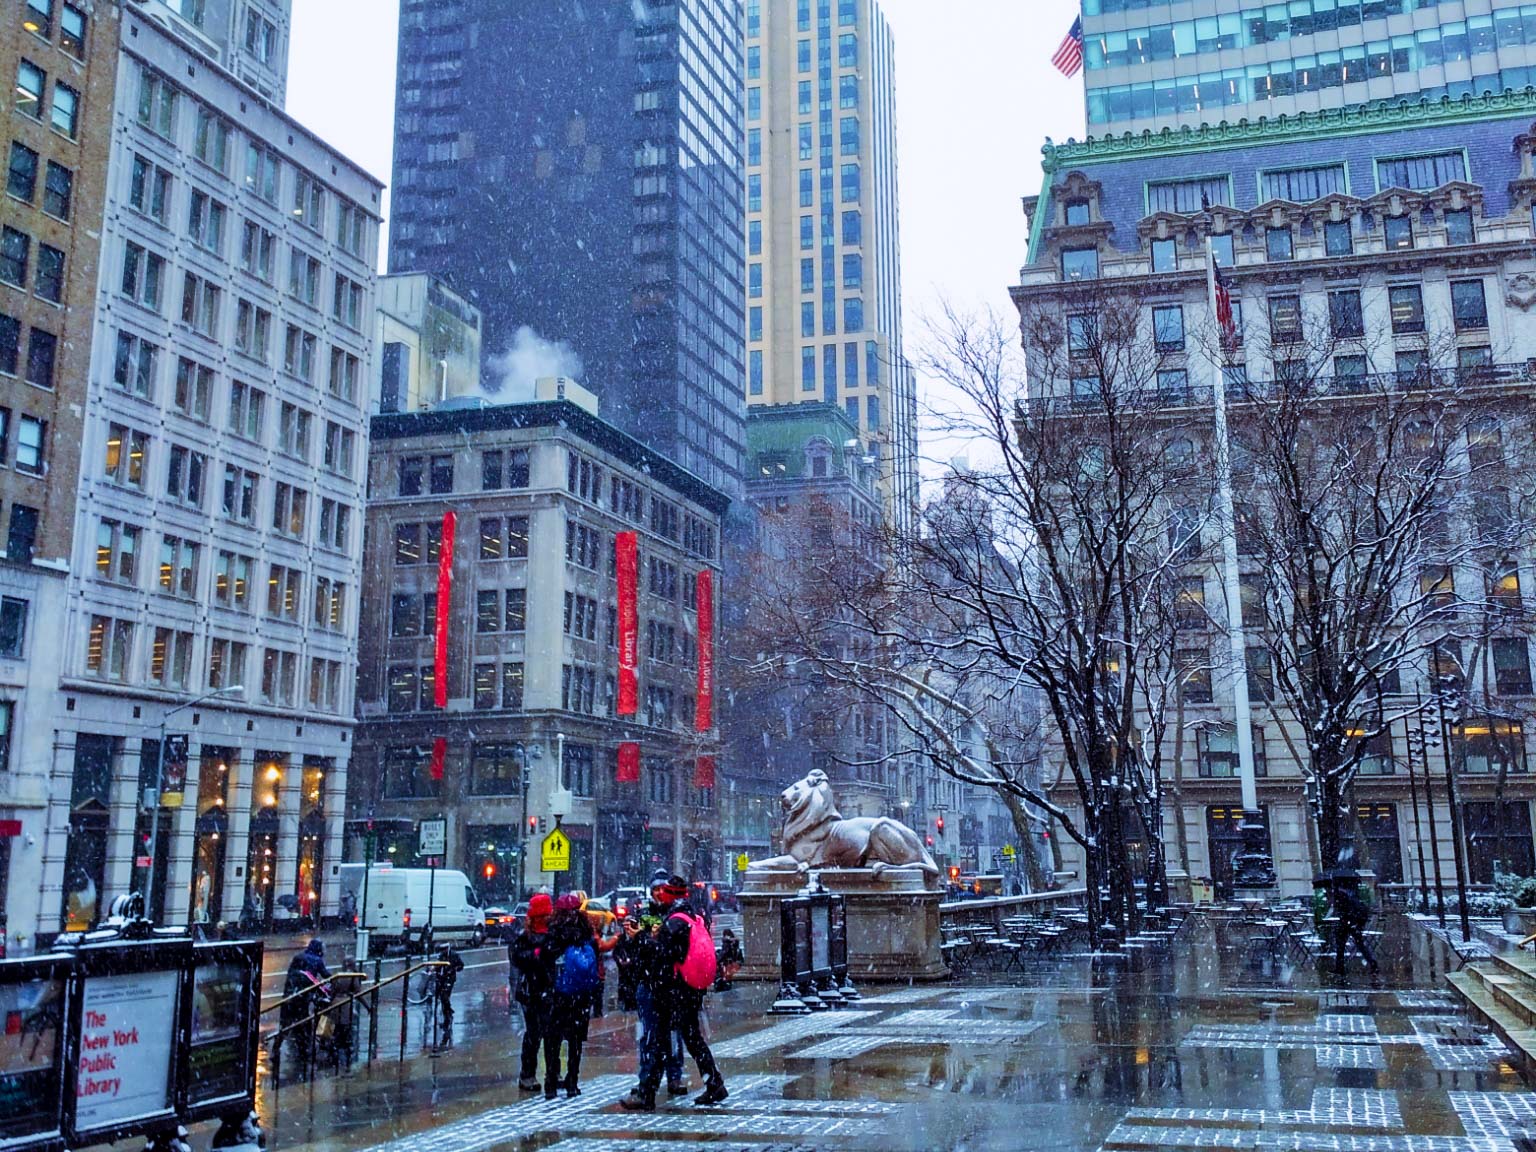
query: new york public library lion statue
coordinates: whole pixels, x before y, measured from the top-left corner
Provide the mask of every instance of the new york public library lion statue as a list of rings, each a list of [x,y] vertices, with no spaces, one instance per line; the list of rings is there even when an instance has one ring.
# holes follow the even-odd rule
[[[876,877],[888,869],[918,867],[925,876],[938,877],[941,871],[925,849],[917,833],[898,821],[885,817],[842,818],[835,805],[829,778],[820,770],[815,770],[780,793],[785,814],[783,832],[785,855],[748,863],[748,872],[804,872],[820,868],[869,868]]]

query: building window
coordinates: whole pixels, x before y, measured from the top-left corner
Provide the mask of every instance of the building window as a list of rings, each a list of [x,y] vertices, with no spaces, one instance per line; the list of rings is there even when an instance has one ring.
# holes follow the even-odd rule
[[[1153,307],[1152,313],[1155,345],[1159,351],[1182,351],[1185,346],[1184,317],[1181,305]]]
[[[34,292],[40,298],[53,303],[61,303],[64,283],[65,252],[45,244],[39,244],[36,272],[34,283]]]
[[[1090,224],[1090,205],[1087,200],[1076,199],[1066,201],[1064,205],[1064,218],[1066,226],[1080,226]]]
[[[1385,234],[1385,247],[1389,251],[1413,248],[1413,234],[1411,217],[1405,214],[1386,217],[1384,222]]]
[[[1173,655],[1180,682],[1184,701],[1191,704],[1211,703],[1213,699],[1209,653],[1204,648],[1177,649]]]
[[[1237,743],[1237,729],[1229,724],[1207,725],[1197,729],[1197,751],[1200,776],[1206,778],[1236,778],[1240,771]],[[1255,776],[1266,776],[1262,727],[1253,726],[1253,745]]]
[[[1488,328],[1488,317],[1483,280],[1452,281],[1451,286],[1452,310],[1456,331],[1480,330]]]
[[[86,671],[88,675],[114,681],[125,681],[130,673],[134,626],[131,622],[94,614],[89,620],[86,656]]]
[[[1174,239],[1154,239],[1151,243],[1151,255],[1152,269],[1153,273],[1171,272],[1176,271],[1178,266],[1177,243]]]
[[[46,81],[46,74],[34,64],[23,59],[19,62],[15,93],[15,107],[17,111],[34,119],[41,119],[42,100]]]
[[[165,139],[174,139],[179,93],[163,76],[146,67],[142,68],[137,116],[140,123]]]
[[[83,59],[84,55],[87,23],[87,17],[81,9],[71,4],[63,4],[61,16],[59,46],[66,52],[78,59]]]
[[[0,597],[0,657],[11,658],[20,658],[24,655],[29,604],[27,600],[9,596]],[[0,717],[5,722],[5,743],[4,756],[0,758],[0,772],[8,767],[9,735],[9,714]]]
[[[1328,299],[1331,334],[1337,338],[1357,338],[1363,336],[1363,316],[1360,291],[1355,290],[1330,291]]]
[[[1329,194],[1346,191],[1345,167],[1341,164],[1261,172],[1261,201],[1284,200],[1302,204],[1308,204]]]
[[[76,137],[78,130],[79,102],[79,93],[74,89],[56,80],[51,108],[51,123],[55,129],[72,139]]]
[[[476,743],[472,746],[470,765],[470,790],[472,795],[489,796],[516,796],[521,792],[525,752],[523,745],[515,743]]]
[[[1397,334],[1425,332],[1425,321],[1421,287],[1417,284],[1389,286],[1389,307],[1393,332]]]
[[[1270,262],[1288,261],[1293,258],[1293,239],[1291,229],[1287,227],[1271,227],[1266,230],[1266,257]]]
[[[1448,245],[1465,245],[1475,242],[1475,234],[1471,209],[1462,209],[1445,212],[1446,240]]]
[[[159,222],[164,224],[169,200],[170,174],[144,157],[136,154],[132,165],[128,200],[132,207]]]
[[[57,336],[42,329],[34,327],[29,330],[27,360],[25,378],[28,383],[37,387],[51,390],[54,386],[57,355]]]
[[[1466,180],[1466,164],[1464,154],[1459,150],[1421,156],[1396,159],[1380,159],[1376,161],[1378,189],[1399,188],[1418,191],[1437,189],[1447,183]]]
[[[0,233],[0,280],[25,289],[30,261],[30,237],[25,233],[6,225]]]
[[[71,216],[73,174],[71,170],[50,160],[47,165],[43,201],[43,210],[56,218],[67,221]]]
[[[1062,278],[1070,280],[1097,279],[1099,270],[1097,248],[1064,249],[1061,256]]]
[[[858,164],[842,164],[840,170],[840,198],[843,203],[858,202],[861,194],[860,168]]]
[[[36,417],[24,414],[19,419],[14,463],[18,472],[41,476],[45,470],[45,455],[47,422]]]
[[[1231,205],[1230,178],[1225,176],[1150,183],[1147,188],[1148,213],[1168,212],[1188,215],[1202,211],[1206,206]]]
[[[7,194],[31,204],[35,193],[39,162],[38,153],[18,142],[11,143],[7,182]]]
[[[1502,696],[1529,695],[1533,692],[1527,643],[1525,638],[1506,638],[1491,640],[1492,659],[1497,693]]]
[[[1324,225],[1325,250],[1327,255],[1331,257],[1349,256],[1353,254],[1352,224],[1348,219],[1339,221],[1327,221]]]
[[[1302,323],[1299,297],[1294,295],[1270,296],[1268,303],[1271,338],[1273,343],[1285,343],[1299,341],[1302,335]]]

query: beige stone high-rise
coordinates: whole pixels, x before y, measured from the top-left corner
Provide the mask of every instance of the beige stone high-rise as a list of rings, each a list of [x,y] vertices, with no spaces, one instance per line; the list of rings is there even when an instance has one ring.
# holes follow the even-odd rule
[[[819,401],[843,407],[879,461],[888,514],[900,525],[910,516],[916,492],[915,383],[902,347],[894,59],[894,40],[877,0],[747,0],[747,119],[748,403],[753,406]]]

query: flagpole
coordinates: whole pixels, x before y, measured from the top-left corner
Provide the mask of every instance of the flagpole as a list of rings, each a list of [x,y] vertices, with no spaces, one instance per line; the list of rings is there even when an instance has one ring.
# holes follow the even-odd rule
[[[1216,321],[1216,351],[1212,356],[1215,466],[1217,485],[1217,519],[1222,552],[1221,565],[1230,660],[1243,821],[1243,850],[1233,861],[1235,889],[1271,888],[1276,883],[1266,830],[1258,804],[1251,701],[1247,675],[1246,644],[1241,611],[1241,598],[1226,393],[1221,351],[1225,343],[1225,326],[1219,315],[1216,272],[1212,240],[1208,233],[1205,245],[1209,315]]]

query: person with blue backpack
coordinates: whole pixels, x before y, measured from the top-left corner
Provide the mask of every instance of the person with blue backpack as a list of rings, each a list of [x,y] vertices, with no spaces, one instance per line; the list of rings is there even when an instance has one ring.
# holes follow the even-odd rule
[[[544,1095],[546,1100],[554,1100],[562,1083],[570,1099],[580,1095],[579,1078],[582,1049],[587,1037],[593,998],[599,986],[597,936],[590,919],[583,911],[579,897],[568,894],[557,899],[549,930],[550,950],[554,968],[548,1030],[543,1039],[545,1068]],[[565,1075],[561,1076],[560,1048],[563,1042],[566,1048]]]

